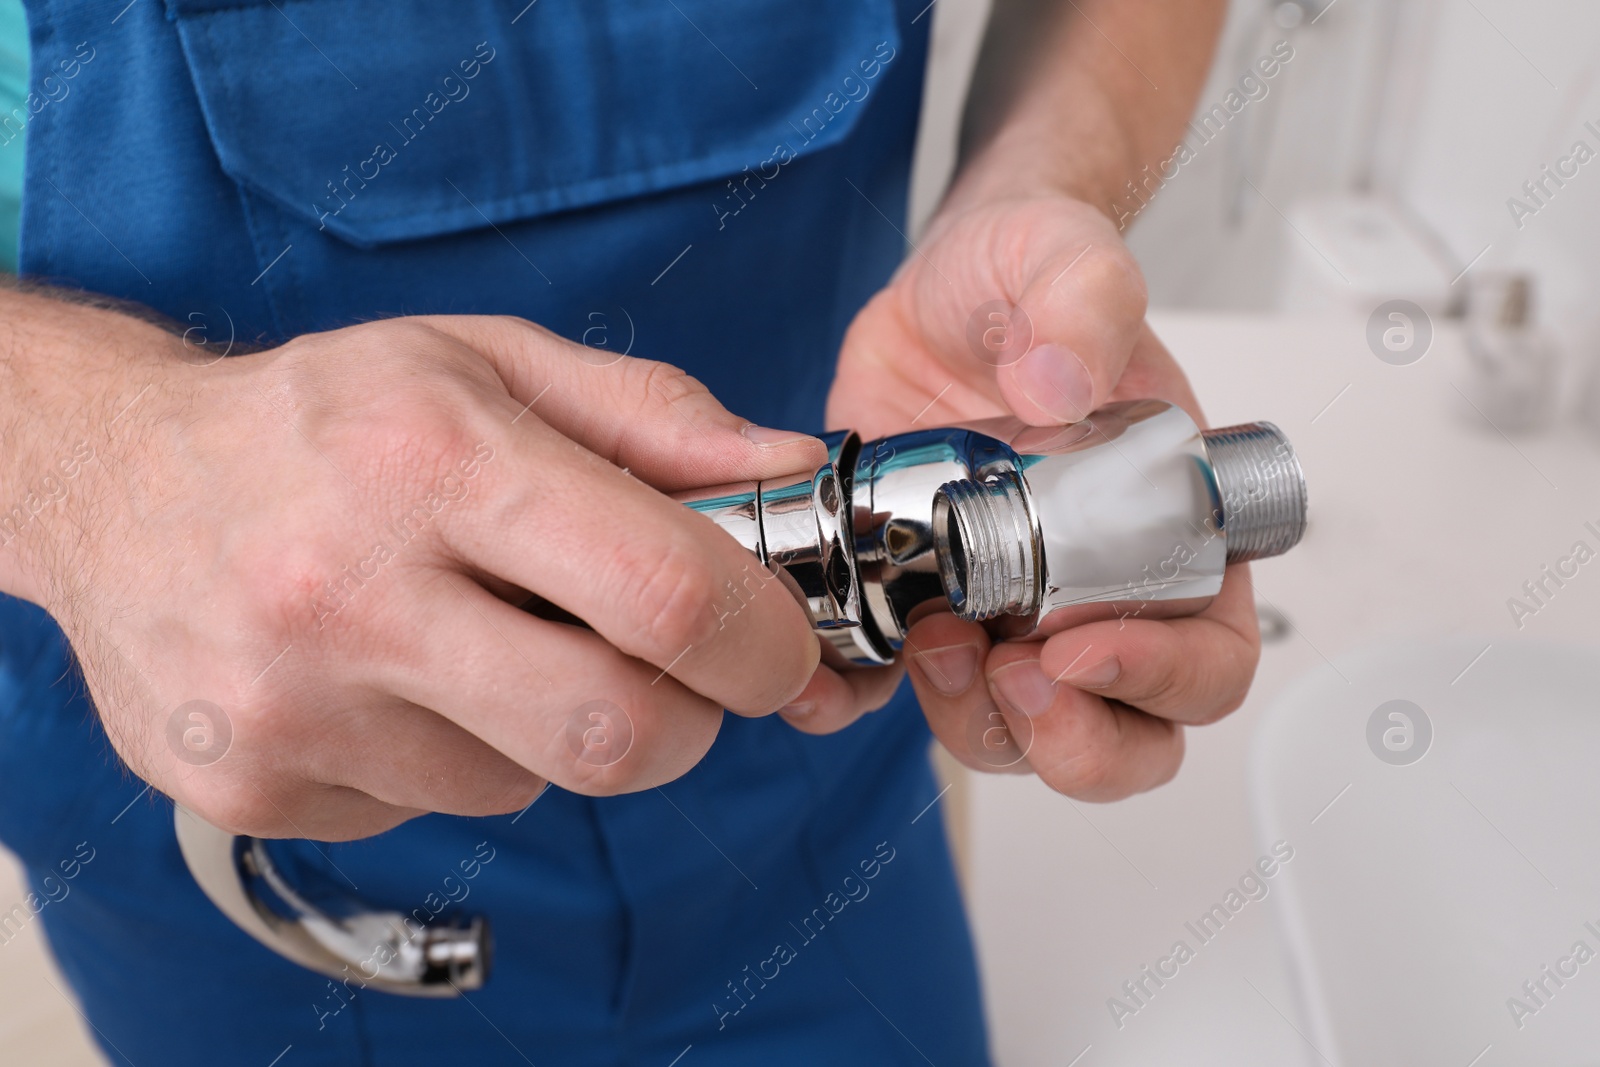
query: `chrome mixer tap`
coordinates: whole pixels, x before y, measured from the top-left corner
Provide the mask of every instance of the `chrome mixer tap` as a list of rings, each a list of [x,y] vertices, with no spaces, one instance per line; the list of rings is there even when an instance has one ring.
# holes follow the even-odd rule
[[[918,607],[942,600],[961,618],[992,621],[1006,637],[1058,629],[1096,603],[1158,614],[1173,613],[1171,602],[1210,598],[1220,590],[1225,564],[1279,555],[1298,543],[1306,522],[1306,490],[1298,459],[1284,435],[1267,422],[1202,431],[1182,409],[1162,401],[1140,400],[1111,404],[1071,427],[1038,428],[1007,418],[894,435],[864,444],[851,432],[829,435],[830,462],[817,472],[783,481],[720,487],[680,496],[754,552],[805,605],[818,632],[843,661],[865,666],[891,662]]]

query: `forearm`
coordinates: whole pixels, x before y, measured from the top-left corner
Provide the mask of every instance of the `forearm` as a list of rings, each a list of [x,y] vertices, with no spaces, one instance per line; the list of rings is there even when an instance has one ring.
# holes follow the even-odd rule
[[[157,326],[131,315],[45,291],[29,291],[13,285],[0,288],[0,463],[0,591],[49,606],[77,585],[65,564],[75,543],[97,535],[88,518],[88,502],[103,498],[115,482],[106,468],[120,466],[127,449],[108,446],[131,443],[140,423],[127,412],[144,388],[164,388],[164,377],[157,372],[182,342]]]
[[[1062,193],[1084,200],[1116,220],[1115,204],[1146,166],[1154,170],[1171,156],[1203,84],[1226,10],[1226,0],[996,0],[993,22],[976,78],[965,131],[966,161],[946,202],[951,209],[1011,196]]]

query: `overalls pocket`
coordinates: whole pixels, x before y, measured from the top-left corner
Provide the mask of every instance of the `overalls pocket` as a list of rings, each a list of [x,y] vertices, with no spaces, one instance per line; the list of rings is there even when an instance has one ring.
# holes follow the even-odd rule
[[[814,0],[808,3],[710,0],[502,3],[462,0],[445,5],[412,0],[168,0],[220,167],[239,186],[359,248],[433,237],[587,208],[710,180],[773,168],[842,140],[858,122],[877,77],[901,47],[892,0]]]

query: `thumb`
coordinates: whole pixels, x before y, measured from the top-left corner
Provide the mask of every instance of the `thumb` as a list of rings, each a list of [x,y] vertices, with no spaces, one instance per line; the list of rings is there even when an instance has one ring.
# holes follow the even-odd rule
[[[696,378],[668,364],[576,345],[524,319],[495,316],[437,316],[417,320],[473,348],[493,365],[519,412],[516,419],[537,418],[565,436],[658,489],[668,493],[734,482],[772,478],[815,469],[827,461],[827,447],[811,435],[757,426],[727,410]]]
[[[1032,265],[1011,316],[1011,331],[1019,356],[996,366],[996,379],[1002,398],[1015,414],[1029,424],[1048,425],[1077,422],[1106,402],[1126,367],[1142,327],[1147,300],[1145,283],[1133,257],[1115,236],[1104,243],[1090,243],[1077,235]]]

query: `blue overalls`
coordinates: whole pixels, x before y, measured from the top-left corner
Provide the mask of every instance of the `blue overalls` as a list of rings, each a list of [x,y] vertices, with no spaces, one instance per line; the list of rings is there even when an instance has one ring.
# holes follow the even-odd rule
[[[50,100],[29,117],[20,263],[24,274],[150,305],[220,351],[228,339],[266,343],[375,317],[421,312],[523,315],[573,338],[678,364],[700,377],[729,408],[764,425],[816,429],[844,328],[900,260],[909,168],[926,51],[925,0],[502,0],[30,0],[33,81],[56,77]],[[36,607],[0,597],[0,837],[28,863],[44,928],[109,1060],[144,1067],[453,1064],[979,1064],[987,1060],[973,955],[937,813],[924,719],[906,696],[833,737],[805,737],[778,720],[727,717],[713,750],[689,775],[658,790],[597,801],[553,789],[521,818],[420,818],[375,839],[327,847],[275,845],[305,883],[346,878],[380,907],[487,913],[496,924],[495,974],[467,1000],[417,1001],[341,986],[281,960],[229,924],[190,881],[172,837],[172,806],[121,767],[94,716],[60,632]]]

